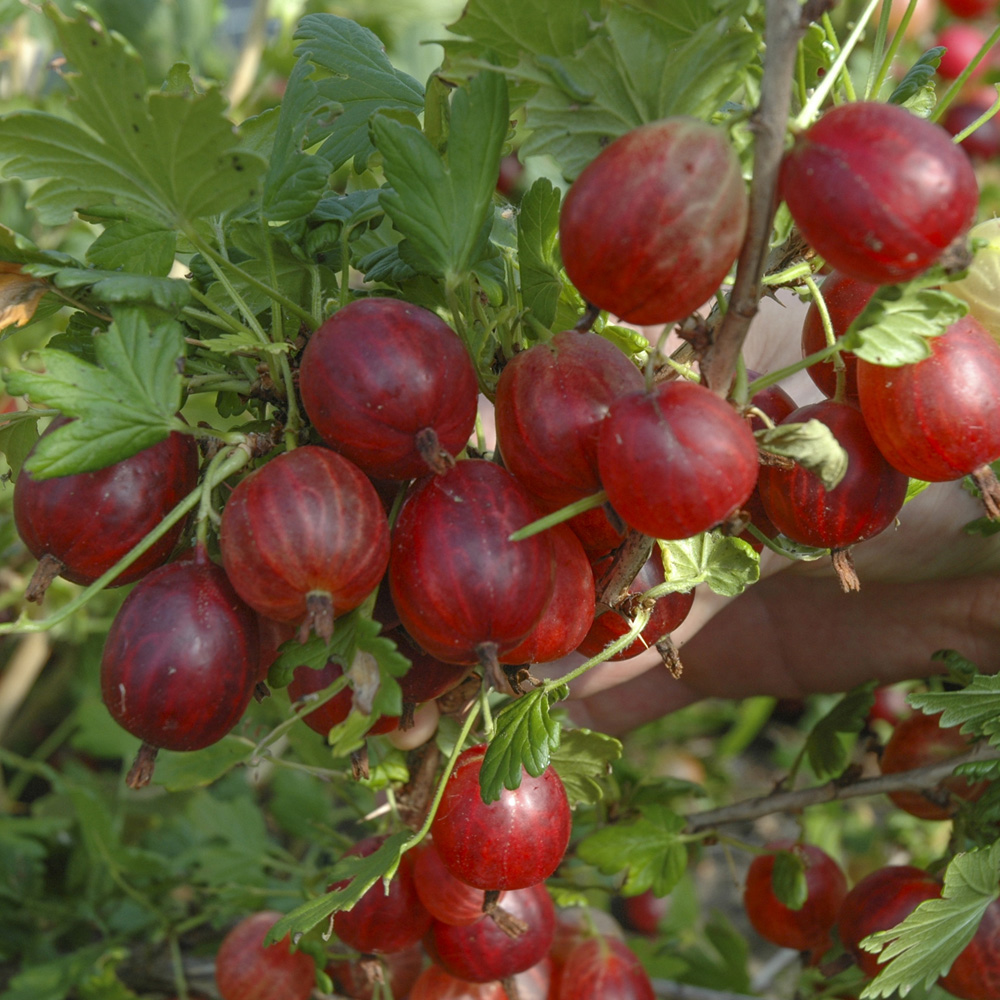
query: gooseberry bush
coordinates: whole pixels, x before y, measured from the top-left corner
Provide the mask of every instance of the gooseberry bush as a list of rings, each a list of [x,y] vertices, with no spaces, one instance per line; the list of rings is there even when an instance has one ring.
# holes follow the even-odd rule
[[[268,38],[251,28],[238,67],[210,48],[192,0],[142,26],[111,2],[76,8],[46,0],[40,6],[0,5],[10,36],[53,57],[43,79],[26,80],[0,118],[0,317],[3,370],[0,625],[0,997],[16,1000],[189,997],[593,998],[675,996],[1000,998],[999,683],[958,650],[929,645],[900,716],[885,713],[876,681],[787,703],[766,696],[696,705],[628,734],[580,726],[570,694],[597,666],[647,654],[668,683],[684,676],[684,644],[671,638],[705,602],[740,599],[772,564],[812,562],[844,602],[867,583],[851,552],[908,519],[908,503],[933,481],[975,496],[982,514],[965,528],[988,559],[1000,519],[1000,359],[989,168],[940,123],[976,67],[938,73],[943,48],[920,49],[890,4],[781,0],[473,0],[436,29],[441,64],[418,79],[362,4],[355,20],[307,3]],[[790,365],[749,371],[742,354],[751,320],[766,295],[803,314]],[[1000,32],[985,9],[979,16],[986,49]],[[171,24],[178,31],[177,62],[162,64]],[[723,874],[709,914],[705,870]]]

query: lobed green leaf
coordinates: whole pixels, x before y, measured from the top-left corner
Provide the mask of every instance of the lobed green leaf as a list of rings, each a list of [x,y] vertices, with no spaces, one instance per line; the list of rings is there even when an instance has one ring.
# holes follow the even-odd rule
[[[724,535],[719,531],[708,531],[687,539],[676,541],[657,540],[664,569],[666,583],[655,590],[660,593],[687,592],[703,582],[715,593],[725,596],[736,596],[759,579],[759,557],[746,540]]]
[[[769,453],[793,459],[797,464],[818,476],[825,488],[830,491],[842,480],[847,470],[848,457],[846,451],[838,441],[829,427],[820,420],[811,419],[803,423],[782,424],[755,432],[759,447]]]
[[[623,749],[620,741],[612,737],[586,729],[564,729],[558,746],[551,753],[551,764],[563,782],[571,808],[581,803],[595,804],[604,798],[605,788],[600,779],[606,776],[613,761],[620,758]]]
[[[846,694],[820,719],[815,723],[807,738],[806,749],[813,772],[821,779],[841,775],[849,760],[849,755],[841,738],[841,734],[857,735],[865,724],[874,701],[874,691],[878,681],[871,681]]]

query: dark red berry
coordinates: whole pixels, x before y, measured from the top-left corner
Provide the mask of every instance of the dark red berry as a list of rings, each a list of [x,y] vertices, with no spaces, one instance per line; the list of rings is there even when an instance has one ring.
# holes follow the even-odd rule
[[[859,100],[832,108],[797,138],[781,164],[779,190],[803,236],[832,267],[865,282],[884,284],[904,281],[928,268],[974,221],[979,201],[978,185],[966,152],[955,146],[946,130],[899,105]]]
[[[299,384],[305,411],[324,441],[373,477],[384,479],[407,479],[422,475],[438,460],[441,450],[453,456],[465,447],[475,423],[479,387],[472,362],[459,336],[435,314],[419,306],[396,299],[375,297],[355,300],[342,308],[316,330],[302,355]]]
[[[939,979],[938,984],[953,996],[965,1000],[1000,1000],[1000,901],[994,900],[987,907],[973,938],[956,959],[947,973]]]
[[[386,516],[372,484],[355,465],[329,449],[307,445],[281,454],[250,474],[237,485],[221,514],[220,543],[224,566],[240,596],[260,613],[283,622],[306,623],[327,639],[332,631],[334,616],[355,609],[378,585],[388,564],[389,532]]]
[[[575,1000],[586,997],[613,997],[617,1000],[654,1000],[655,996],[650,978],[636,954],[620,938],[598,935],[582,942],[570,952],[560,974],[558,1000]]]
[[[273,1000],[279,996],[284,1000],[308,1000],[315,984],[315,963],[309,954],[301,951],[292,951],[289,936],[270,946],[263,945],[266,935],[282,914],[274,911],[261,911],[241,920],[224,938],[215,959],[215,979],[222,1000]]]

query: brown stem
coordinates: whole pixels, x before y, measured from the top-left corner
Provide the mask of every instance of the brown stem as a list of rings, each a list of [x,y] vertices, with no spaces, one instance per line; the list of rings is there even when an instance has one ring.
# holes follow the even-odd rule
[[[350,758],[352,771],[352,775],[355,780],[366,780],[370,777],[369,760],[367,745],[366,743],[360,748],[350,753]]]
[[[415,436],[415,444],[418,452],[431,471],[438,475],[445,473],[456,464],[454,457],[441,446],[437,433],[433,427],[427,427],[418,431]]]
[[[831,550],[831,560],[842,590],[845,593],[856,592],[860,590],[860,582],[854,564],[850,545],[842,548],[835,548]]]
[[[143,742],[139,749],[132,765],[126,776],[126,786],[132,789],[139,789],[148,785],[152,777],[158,748],[154,747],[147,743]]]
[[[501,894],[501,890],[489,890],[484,892],[483,913],[491,919],[504,933],[508,938],[515,939],[528,931],[528,924],[498,904]]]
[[[40,603],[52,582],[60,575],[64,567],[63,563],[53,555],[45,553],[38,563],[25,591],[25,600]]]
[[[936,764],[897,773],[859,780],[846,784],[834,779],[822,785],[796,791],[780,792],[745,800],[721,808],[688,814],[685,833],[700,833],[727,824],[746,822],[777,813],[798,813],[808,807],[816,804],[901,791],[922,791],[934,788],[960,765],[972,761],[1000,760],[1000,750],[984,743],[967,753]]]
[[[778,203],[777,184],[791,99],[798,41],[805,29],[801,7],[797,0],[766,0],[765,52],[760,102],[751,119],[755,140],[753,177],[751,181],[748,229],[739,258],[728,309],[716,333],[715,339],[701,366],[706,385],[721,396],[728,395],[740,351],[751,321],[756,314],[762,291],[761,281],[768,253],[774,215]]]
[[[674,679],[678,679],[682,676],[683,668],[677,648],[668,634],[655,644],[657,650],[660,654],[664,664]]]
[[[306,597],[307,615],[299,630],[297,636],[300,643],[306,642],[311,631],[328,643],[332,638],[334,627],[334,610],[330,593],[321,591],[311,591]]]
[[[611,567],[597,584],[597,600],[598,604],[614,607],[626,592],[650,556],[654,539],[631,528],[624,541],[617,551]]]
[[[508,1000],[520,1000],[520,994],[517,986],[516,981],[513,977],[504,977],[500,982]]]
[[[600,309],[592,304],[587,303],[584,313],[573,327],[574,331],[583,332],[589,331],[600,315]]]
[[[1000,520],[1000,483],[989,464],[984,464],[970,474],[981,494],[987,517],[993,520]]]

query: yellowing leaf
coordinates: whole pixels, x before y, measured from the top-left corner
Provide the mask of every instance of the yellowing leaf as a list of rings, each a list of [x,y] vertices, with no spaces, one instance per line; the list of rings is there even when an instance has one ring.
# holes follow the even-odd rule
[[[49,288],[48,283],[41,279],[23,273],[20,264],[0,260],[0,330],[12,325],[23,326],[31,320],[41,298]]]

